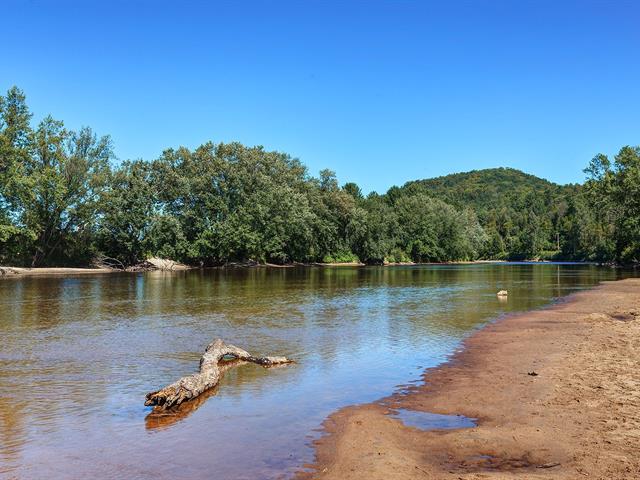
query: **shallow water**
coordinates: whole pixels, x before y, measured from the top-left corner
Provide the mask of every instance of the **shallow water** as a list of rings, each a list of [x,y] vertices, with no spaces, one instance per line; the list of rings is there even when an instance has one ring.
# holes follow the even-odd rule
[[[476,419],[467,417],[462,415],[448,415],[404,409],[397,409],[391,412],[391,417],[400,421],[406,426],[416,428],[423,430],[432,430],[470,428],[476,426]]]
[[[313,459],[311,443],[326,415],[345,405],[375,400],[418,380],[423,370],[444,361],[470,332],[504,313],[541,307],[567,294],[625,274],[619,270],[583,265],[480,264],[476,265],[213,270],[169,273],[121,274],[59,278],[5,278],[0,281],[0,477],[28,479],[87,478],[284,479]],[[259,354],[281,354],[294,358],[298,363],[269,370],[249,363],[228,370],[219,387],[170,415],[152,415],[144,404],[144,394],[195,370],[205,345],[216,336]],[[509,289],[509,298],[500,299],[494,294],[501,289]]]

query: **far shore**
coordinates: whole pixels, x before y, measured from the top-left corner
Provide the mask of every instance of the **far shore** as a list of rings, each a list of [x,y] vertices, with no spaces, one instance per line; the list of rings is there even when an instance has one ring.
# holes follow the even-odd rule
[[[203,267],[184,265],[168,260],[156,259],[161,262],[157,268],[133,268],[125,270],[114,268],[92,267],[36,267],[32,268],[26,267],[0,266],[0,276],[38,276],[55,275],[59,276],[68,275],[100,274],[117,273],[139,273],[145,271],[179,271],[203,269],[238,268],[284,268],[307,267],[356,267],[379,266],[389,267],[398,266],[443,265],[462,265],[508,263],[526,263],[537,264],[564,263],[590,265],[599,265],[594,262],[576,262],[527,260],[519,261],[497,260],[486,260],[443,262],[426,262],[422,263],[414,262],[392,262],[376,265],[370,265],[360,262],[346,262],[340,263],[336,262],[326,263],[321,262],[280,264],[249,262],[241,262],[209,267]],[[165,262],[169,264],[169,268],[162,266]]]
[[[299,479],[345,480],[442,479],[460,480],[481,479],[635,479],[640,478],[640,327],[640,278],[602,283],[594,289],[578,293],[549,308],[508,316],[480,330],[467,339],[462,349],[443,365],[425,372],[423,384],[406,387],[403,391],[376,402],[344,408],[330,416],[324,423],[325,435],[316,442],[316,462],[298,475]],[[468,428],[424,430],[405,425],[390,415],[399,409],[448,415],[462,415],[475,420],[476,426]]]
[[[30,276],[53,275],[72,275],[95,274],[101,274],[118,272],[122,271],[106,268],[86,268],[64,267],[49,267],[33,268],[0,266],[0,276]]]

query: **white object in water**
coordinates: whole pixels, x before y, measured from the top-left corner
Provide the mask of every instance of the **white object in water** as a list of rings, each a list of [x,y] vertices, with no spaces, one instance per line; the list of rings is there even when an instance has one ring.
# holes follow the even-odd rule
[[[497,296],[500,297],[506,297],[508,295],[508,291],[506,290],[501,290],[497,292]]]

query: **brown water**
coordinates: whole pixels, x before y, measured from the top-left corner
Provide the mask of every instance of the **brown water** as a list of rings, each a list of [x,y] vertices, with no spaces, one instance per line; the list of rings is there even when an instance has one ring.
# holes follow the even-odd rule
[[[144,478],[165,479],[285,479],[314,457],[310,443],[325,417],[341,406],[378,399],[419,378],[423,370],[444,361],[470,332],[504,313],[541,307],[567,294],[625,274],[612,269],[581,265],[482,264],[478,265],[401,267],[252,269],[88,276],[72,278],[5,278],[0,281],[0,477],[26,479]],[[296,364],[268,370],[249,363],[228,370],[219,387],[169,416],[150,415],[151,410],[143,406],[144,394],[195,370],[206,343],[217,336],[259,354],[283,354],[298,360]],[[494,293],[508,288],[509,298],[501,301]]]

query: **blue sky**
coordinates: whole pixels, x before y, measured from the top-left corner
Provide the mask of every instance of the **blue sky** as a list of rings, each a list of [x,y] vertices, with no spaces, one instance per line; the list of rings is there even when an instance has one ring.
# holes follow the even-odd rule
[[[486,167],[511,166],[561,183],[582,181],[585,164],[598,152],[613,154],[624,144],[640,144],[640,2],[481,1],[457,2],[368,1],[364,2],[269,2],[53,1],[3,0],[0,84],[2,92],[14,84],[25,90],[36,120],[49,113],[74,129],[87,124],[100,134],[112,135],[119,159],[157,157],[165,147],[184,145],[192,148],[206,141],[237,141],[286,152],[301,159],[313,174],[326,167],[336,171],[340,182],[355,181],[366,191],[381,191],[409,180]]]

